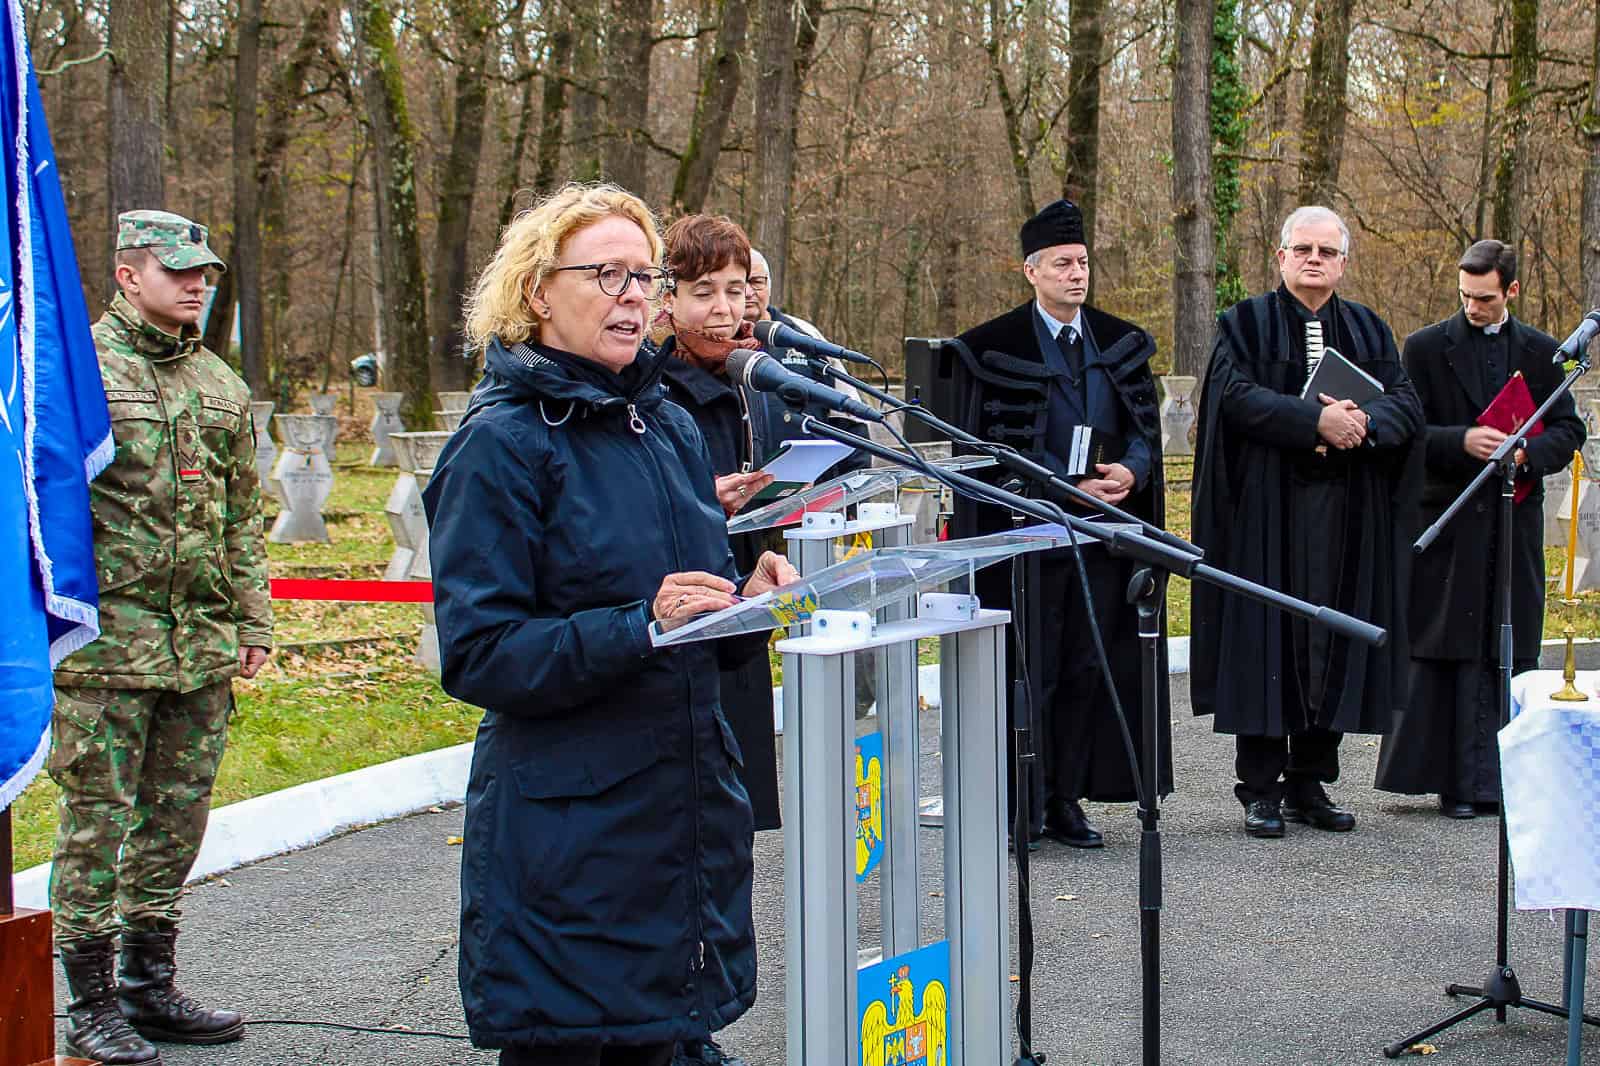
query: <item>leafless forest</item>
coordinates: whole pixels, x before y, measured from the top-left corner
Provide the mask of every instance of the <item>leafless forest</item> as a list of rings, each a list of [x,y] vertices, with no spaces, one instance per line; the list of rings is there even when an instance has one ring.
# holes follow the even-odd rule
[[[284,398],[380,344],[413,418],[434,406],[429,390],[460,388],[468,373],[455,328],[461,295],[509,216],[533,194],[572,178],[606,177],[640,193],[665,217],[700,209],[739,219],[773,261],[779,303],[815,321],[830,337],[897,363],[901,337],[956,332],[1017,302],[1024,293],[1014,242],[1017,225],[1033,207],[1064,192],[1088,208],[1094,235],[1095,302],[1148,326],[1159,337],[1162,365],[1194,370],[1204,361],[1214,309],[1276,281],[1270,258],[1280,218],[1299,201],[1329,202],[1352,222],[1356,240],[1346,291],[1380,309],[1400,335],[1453,309],[1457,253],[1482,235],[1521,243],[1525,319],[1562,334],[1600,294],[1600,118],[1596,117],[1597,7],[1570,0],[755,0],[142,0],[23,0],[91,304],[98,312],[109,292],[110,220],[118,210],[159,204],[211,224],[239,310],[240,364],[257,393]],[[220,345],[232,326],[214,314],[207,333]]]

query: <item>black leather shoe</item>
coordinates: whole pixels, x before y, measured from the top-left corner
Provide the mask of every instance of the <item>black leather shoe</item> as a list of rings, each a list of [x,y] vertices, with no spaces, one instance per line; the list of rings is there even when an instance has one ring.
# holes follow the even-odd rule
[[[1476,810],[1472,803],[1442,793],[1439,798],[1439,807],[1441,814],[1448,818],[1460,820],[1472,819],[1476,817]]]
[[[1476,813],[1486,815],[1496,815],[1500,813],[1501,804],[1496,801],[1485,801],[1483,802],[1474,802],[1472,805]]]
[[[1267,799],[1260,799],[1252,802],[1246,807],[1245,826],[1248,835],[1260,838],[1282,838],[1285,833],[1285,826],[1278,802]]]
[[[1103,837],[1088,821],[1078,801],[1065,801],[1055,800],[1048,803],[1044,823],[1044,835],[1050,838],[1073,847],[1088,849],[1103,847]]]
[[[135,1030],[149,1040],[186,1044],[210,1045],[231,1042],[242,1038],[245,1023],[239,1012],[201,1007],[174,985],[176,927],[169,926],[156,930],[127,930],[122,935],[121,976],[118,1000],[123,1014]]]
[[[1040,838],[1030,836],[1027,842],[1027,849],[1029,853],[1038,852],[1041,847]],[[1008,843],[1007,848],[1008,852],[1014,853],[1015,849],[1014,843],[1014,839],[1008,837]]]
[[[1349,832],[1355,828],[1356,821],[1353,814],[1336,806],[1321,788],[1317,786],[1292,799],[1286,799],[1283,805],[1282,814],[1284,820],[1307,824],[1319,829],[1332,832]]]
[[[117,1007],[117,990],[113,975],[113,943],[110,937],[60,944],[60,957],[72,998],[68,1004],[64,1049],[71,1054],[111,1066],[161,1066],[162,1061],[157,1049],[130,1026]]]

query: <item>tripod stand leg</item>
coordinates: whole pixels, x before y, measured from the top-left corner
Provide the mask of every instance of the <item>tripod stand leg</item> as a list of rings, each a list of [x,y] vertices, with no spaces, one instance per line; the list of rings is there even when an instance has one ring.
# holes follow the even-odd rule
[[[1390,1059],[1397,1058],[1409,1048],[1444,1030],[1470,1018],[1483,1011],[1493,1008],[1495,1004],[1491,999],[1483,999],[1426,1029],[1400,1041],[1387,1045],[1383,1049],[1383,1054]]]

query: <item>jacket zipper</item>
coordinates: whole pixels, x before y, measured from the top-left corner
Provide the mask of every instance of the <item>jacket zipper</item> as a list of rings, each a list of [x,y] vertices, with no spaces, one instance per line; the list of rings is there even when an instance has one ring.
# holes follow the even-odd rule
[[[700,815],[699,811],[702,798],[698,761],[698,748],[690,682],[684,678],[686,714],[690,746],[690,763],[694,812],[694,853],[691,865],[692,899],[695,945],[695,952],[689,967],[692,976],[704,970],[705,949],[702,916],[699,862],[702,849]],[[648,441],[642,439],[647,428],[632,401],[625,404],[630,420],[630,428],[641,437],[641,442],[658,484],[664,484],[663,470]],[[672,519],[671,507],[666,507],[663,517],[672,540],[674,567],[681,571],[684,564],[676,527]]]

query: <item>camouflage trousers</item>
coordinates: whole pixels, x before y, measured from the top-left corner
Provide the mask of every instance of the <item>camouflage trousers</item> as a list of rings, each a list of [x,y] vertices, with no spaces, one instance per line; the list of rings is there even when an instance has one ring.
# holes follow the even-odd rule
[[[227,725],[233,704],[230,680],[189,692],[77,687],[56,689],[52,746],[46,769],[61,790],[50,889],[56,940],[67,942],[113,935],[123,928],[151,929],[179,918],[178,900],[205,831],[213,782],[224,750]]]

